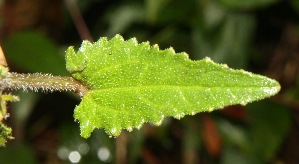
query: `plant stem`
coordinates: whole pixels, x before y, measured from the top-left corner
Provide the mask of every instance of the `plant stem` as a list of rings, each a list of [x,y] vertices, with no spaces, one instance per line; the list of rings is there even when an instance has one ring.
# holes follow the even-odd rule
[[[86,39],[90,41],[91,42],[93,42],[92,36],[91,35],[84,20],[76,3],[74,0],[64,0],[65,4],[69,11],[75,25],[80,36],[82,40],[86,40]]]
[[[6,89],[11,89],[15,90],[22,89],[25,91],[27,90],[31,90],[36,92],[40,90],[43,91],[70,91],[75,92],[81,96],[85,95],[84,94],[87,90],[87,88],[78,81],[77,81],[71,77],[66,77],[54,76],[50,74],[43,74],[39,73],[29,74],[22,74],[16,73],[12,72],[14,73],[7,73],[9,74],[0,80],[1,90]]]

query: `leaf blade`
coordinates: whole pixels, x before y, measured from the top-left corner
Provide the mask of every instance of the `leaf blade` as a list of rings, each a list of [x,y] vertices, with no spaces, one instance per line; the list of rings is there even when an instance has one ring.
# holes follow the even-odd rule
[[[225,65],[215,63],[208,58],[198,61],[191,61],[185,53],[176,54],[172,48],[165,50],[159,50],[158,46],[150,47],[148,42],[138,44],[135,39],[124,41],[122,37],[118,35],[110,40],[102,38],[94,44],[84,43],[77,53],[68,53],[66,58],[67,66],[73,64],[72,60],[76,54],[85,55],[84,61],[86,68],[76,70],[72,67],[73,77],[82,82],[87,86],[89,90],[84,96],[80,105],[76,107],[74,115],[75,119],[79,120],[82,136],[87,138],[95,128],[104,128],[110,136],[118,136],[123,128],[130,131],[134,128],[140,128],[144,122],[152,122],[157,125],[161,124],[164,117],[171,116],[179,119],[185,115],[193,115],[199,112],[210,111],[229,105],[238,104],[245,104],[271,96],[277,93],[280,89],[279,84],[274,80],[247,72],[243,70],[234,70],[229,68]]]

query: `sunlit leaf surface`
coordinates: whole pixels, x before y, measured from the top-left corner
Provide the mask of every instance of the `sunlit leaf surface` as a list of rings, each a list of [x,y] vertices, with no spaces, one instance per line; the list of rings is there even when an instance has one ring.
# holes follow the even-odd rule
[[[95,128],[104,128],[107,133],[111,136],[118,136],[123,128],[130,131],[134,128],[140,128],[145,122],[152,122],[157,125],[160,125],[165,117],[172,116],[179,119],[187,115],[193,115],[199,112],[210,111],[221,108],[228,105],[239,104],[245,105],[250,102],[258,100],[274,95],[280,90],[280,86],[276,81],[263,76],[257,75],[241,70],[234,70],[225,65],[214,63],[211,59],[207,58],[197,61],[191,61],[186,53],[180,53],[176,54],[172,48],[160,51],[157,45],[151,46],[146,42],[138,44],[135,38],[126,41],[119,34],[110,40],[103,38],[93,44],[85,40],[77,53],[72,46],[66,51],[66,67],[73,77],[87,86],[88,90],[84,95],[81,102],[76,108],[74,114],[75,119],[80,121],[81,135],[87,138]]]

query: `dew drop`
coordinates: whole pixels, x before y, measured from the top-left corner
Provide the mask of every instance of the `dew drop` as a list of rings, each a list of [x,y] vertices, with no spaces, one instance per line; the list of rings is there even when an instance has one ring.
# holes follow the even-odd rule
[[[116,128],[112,128],[111,131],[112,134],[115,134],[116,132]]]
[[[127,129],[130,133],[131,131],[132,133],[133,129],[132,127],[128,127]]]
[[[189,55],[187,53],[183,52],[182,54],[187,58],[189,58]]]
[[[239,103],[243,106],[246,106],[247,104],[247,102],[246,101],[242,101]]]
[[[86,127],[90,126],[89,125],[89,120],[87,120],[85,124]]]
[[[176,119],[180,120],[183,116],[184,115],[178,114],[174,116]]]
[[[171,53],[175,54],[175,49],[174,51],[173,47],[171,47],[168,49],[172,52]]]
[[[132,38],[132,40],[135,46],[139,45],[138,44],[138,42],[136,38]]]
[[[207,62],[212,62],[212,61],[209,57],[205,57],[204,61],[205,60]]]
[[[155,125],[160,126],[162,124],[162,120],[161,120],[157,122],[156,121]]]

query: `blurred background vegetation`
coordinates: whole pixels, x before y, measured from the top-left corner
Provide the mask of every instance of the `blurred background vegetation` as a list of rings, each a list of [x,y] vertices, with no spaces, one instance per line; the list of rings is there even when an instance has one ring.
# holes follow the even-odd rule
[[[68,46],[74,45],[78,48],[83,39],[96,40],[104,35],[110,38],[119,33],[126,39],[136,37],[139,42],[148,41],[152,44],[158,44],[162,50],[171,46],[178,52],[186,51],[193,60],[209,56],[216,62],[228,64],[232,68],[245,69],[252,72],[266,75],[279,81],[283,88],[277,96],[245,106],[233,106],[211,113],[201,113],[194,116],[187,116],[180,120],[167,118],[159,128],[149,123],[139,130],[129,133],[124,131],[119,138],[110,138],[101,130],[95,130],[89,139],[80,138],[79,124],[73,120],[73,110],[80,100],[76,95],[69,93],[29,93],[13,92],[21,97],[21,102],[9,104],[10,117],[7,122],[13,129],[14,140],[10,141],[5,148],[0,148],[0,162],[4,164],[9,163],[145,163],[153,164],[166,163],[220,163],[227,164],[236,163],[240,164],[253,163],[299,163],[299,83],[298,79],[299,63],[299,0],[147,0],[0,0],[1,13],[0,18],[0,40],[11,71],[50,73],[54,75],[68,75],[65,69],[64,52]]]

